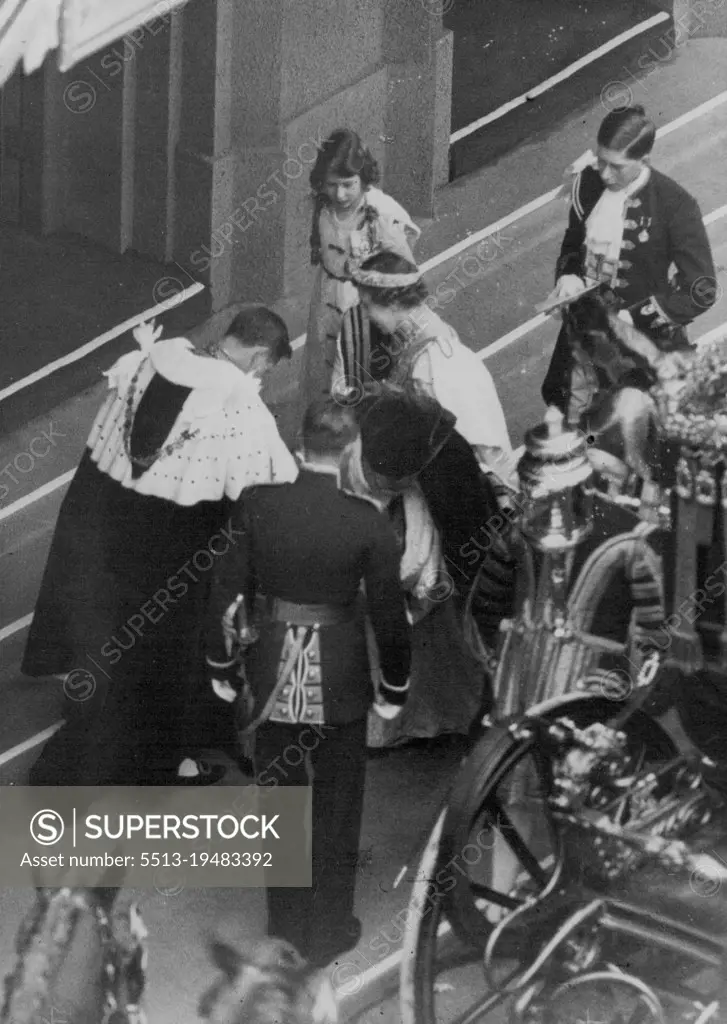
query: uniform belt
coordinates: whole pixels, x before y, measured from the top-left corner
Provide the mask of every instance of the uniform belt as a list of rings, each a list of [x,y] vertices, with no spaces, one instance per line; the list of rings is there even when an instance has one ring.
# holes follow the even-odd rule
[[[326,626],[351,621],[355,615],[355,605],[302,604],[277,598],[268,598],[266,604],[267,615],[274,621],[289,622],[296,625],[305,626],[312,626],[317,625]]]

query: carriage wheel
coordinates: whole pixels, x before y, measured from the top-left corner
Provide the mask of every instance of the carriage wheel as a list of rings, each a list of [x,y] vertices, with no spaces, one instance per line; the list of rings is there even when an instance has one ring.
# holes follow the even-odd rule
[[[403,1024],[475,1024],[503,1001],[486,988],[481,959],[497,920],[532,896],[542,895],[558,884],[561,862],[560,835],[547,803],[552,768],[535,743],[535,733],[518,738],[504,726],[492,727],[468,759],[454,785],[449,805],[437,821],[419,865],[411,894],[402,961],[401,1006]],[[668,760],[677,753],[669,736],[647,715],[636,713],[627,726],[630,750],[648,764]],[[567,716],[581,727],[611,719],[616,709],[613,700],[576,696],[561,700],[540,717],[547,720]],[[520,959],[537,940],[531,929],[520,944],[515,941],[502,964],[503,976],[517,976]],[[471,992],[481,993],[472,1002]]]

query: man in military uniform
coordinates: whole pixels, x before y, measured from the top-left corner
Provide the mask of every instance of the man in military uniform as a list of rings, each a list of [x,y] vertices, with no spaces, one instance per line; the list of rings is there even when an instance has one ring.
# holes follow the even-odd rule
[[[321,967],[357,943],[362,929],[353,913],[355,881],[363,801],[367,718],[374,696],[368,660],[365,621],[366,611],[378,646],[383,679],[376,707],[384,717],[394,717],[406,700],[410,667],[410,629],[399,579],[399,552],[392,526],[372,503],[339,490],[339,467],[350,446],[360,442],[354,412],[325,397],[309,407],[302,427],[302,468],[296,483],[252,488],[238,503],[235,526],[246,538],[221,560],[212,600],[212,626],[208,659],[214,686],[232,682],[236,666],[224,642],[221,622],[232,620],[243,598],[250,611],[256,602],[258,639],[245,650],[245,674],[254,700],[247,728],[255,731],[255,763],[258,782],[313,787],[312,889],[268,888],[269,934],[291,941],[308,961]],[[295,748],[302,754],[294,759],[283,755]]]

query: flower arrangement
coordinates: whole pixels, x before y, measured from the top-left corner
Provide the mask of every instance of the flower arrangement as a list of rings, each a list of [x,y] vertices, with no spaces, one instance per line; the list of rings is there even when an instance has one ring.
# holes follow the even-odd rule
[[[720,342],[698,351],[693,362],[684,376],[677,381],[662,382],[655,390],[657,400],[662,410],[662,420],[665,433],[671,439],[696,448],[707,448],[727,450],[727,338]]]

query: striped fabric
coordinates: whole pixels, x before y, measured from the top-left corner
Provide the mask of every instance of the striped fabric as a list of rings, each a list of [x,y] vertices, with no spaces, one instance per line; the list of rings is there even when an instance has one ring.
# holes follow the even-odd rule
[[[357,304],[345,312],[342,320],[340,342],[343,370],[343,374],[347,387],[360,389],[370,383],[372,378],[369,369],[371,359],[369,321],[361,305]]]

